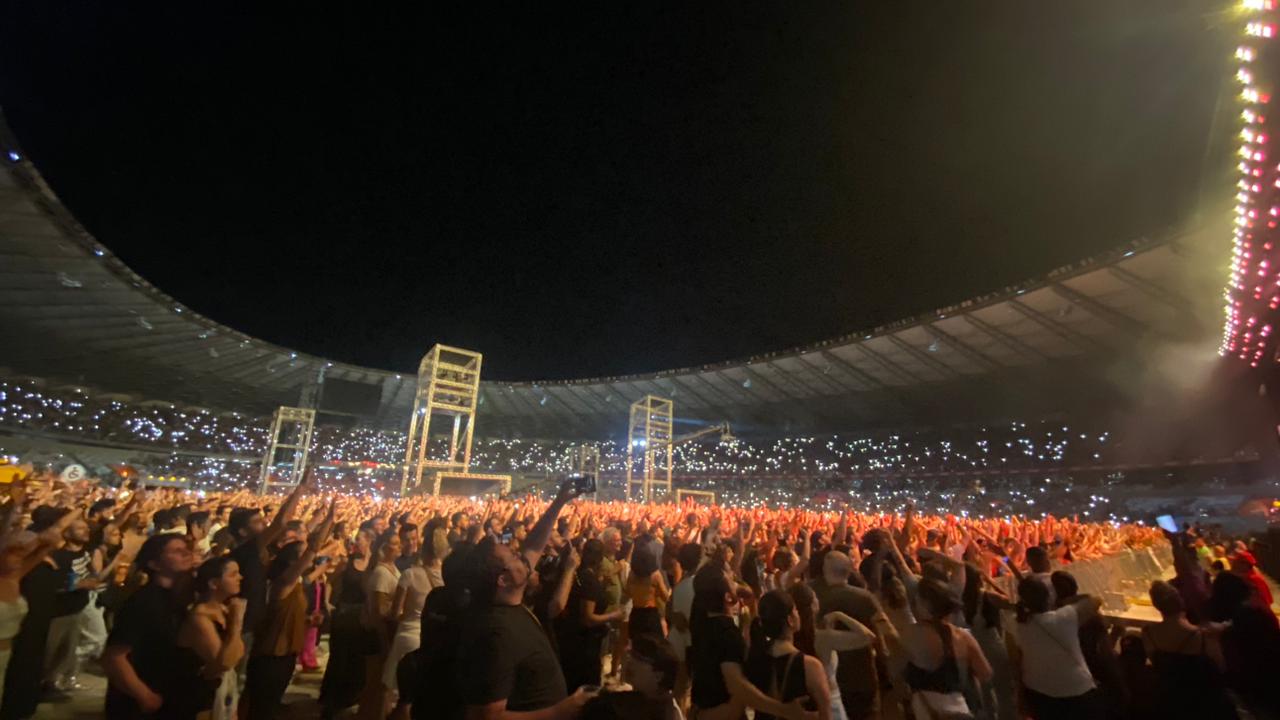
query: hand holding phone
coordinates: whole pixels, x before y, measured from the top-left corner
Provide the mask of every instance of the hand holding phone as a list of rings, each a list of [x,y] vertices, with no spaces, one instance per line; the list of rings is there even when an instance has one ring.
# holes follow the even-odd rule
[[[573,494],[576,496],[595,493],[597,490],[595,474],[590,473],[574,473],[567,476],[572,483]]]

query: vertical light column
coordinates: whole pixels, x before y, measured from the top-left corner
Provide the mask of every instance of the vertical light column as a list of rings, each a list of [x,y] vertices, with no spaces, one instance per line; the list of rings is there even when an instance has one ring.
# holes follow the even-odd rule
[[[1280,235],[1277,231],[1280,212],[1280,159],[1276,155],[1274,138],[1278,123],[1272,109],[1280,55],[1276,50],[1278,26],[1277,0],[1244,0],[1241,4],[1243,39],[1235,54],[1238,63],[1236,77],[1241,86],[1240,97],[1242,122],[1239,173],[1236,198],[1233,259],[1230,280],[1225,292],[1225,323],[1220,354],[1237,358],[1255,367],[1278,362],[1274,331],[1280,317]]]

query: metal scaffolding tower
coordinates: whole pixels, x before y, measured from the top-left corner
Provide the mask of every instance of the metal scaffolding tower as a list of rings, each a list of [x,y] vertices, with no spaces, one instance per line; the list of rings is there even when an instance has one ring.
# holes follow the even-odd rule
[[[311,409],[281,406],[273,414],[268,447],[261,465],[259,493],[265,494],[273,488],[284,487],[292,488],[300,482],[305,471],[315,419],[315,411]]]
[[[481,353],[436,344],[423,358],[419,368],[413,413],[410,421],[401,489],[401,495],[429,487],[432,494],[440,494],[443,480],[459,481],[470,489],[483,480],[486,485],[496,482],[500,488],[510,489],[510,476],[482,475],[469,473],[473,434],[478,403],[482,358]],[[432,430],[445,422],[450,426],[448,442],[443,452],[433,451],[430,445]],[[430,469],[432,473],[431,484],[424,486],[424,474]]]
[[[659,485],[669,496],[672,489],[672,453],[674,402],[669,399],[648,395],[630,406],[627,443],[626,488],[628,500],[634,499],[635,486],[641,486],[644,502],[652,502],[652,488]]]

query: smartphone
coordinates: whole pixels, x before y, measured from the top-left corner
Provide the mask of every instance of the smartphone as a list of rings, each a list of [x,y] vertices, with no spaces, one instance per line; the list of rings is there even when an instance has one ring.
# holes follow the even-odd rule
[[[330,556],[317,556],[315,559],[315,566],[321,566],[326,565],[330,560]]]
[[[595,475],[591,473],[573,473],[568,476],[573,483],[573,488],[576,495],[592,494],[596,492],[597,488]]]
[[[513,539],[513,533],[510,531],[504,531],[501,536],[501,542],[504,544],[510,544]]]
[[[1162,529],[1171,533],[1176,533],[1179,531],[1175,519],[1170,515],[1161,515],[1156,518],[1157,525]]]

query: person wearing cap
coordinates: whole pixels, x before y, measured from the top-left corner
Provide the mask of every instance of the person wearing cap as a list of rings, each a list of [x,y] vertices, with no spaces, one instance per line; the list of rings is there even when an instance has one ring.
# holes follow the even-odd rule
[[[1231,565],[1231,572],[1240,576],[1250,583],[1255,589],[1256,596],[1262,606],[1270,607],[1273,601],[1273,597],[1267,581],[1256,569],[1257,562],[1255,556],[1247,550],[1239,550],[1230,557]]]

